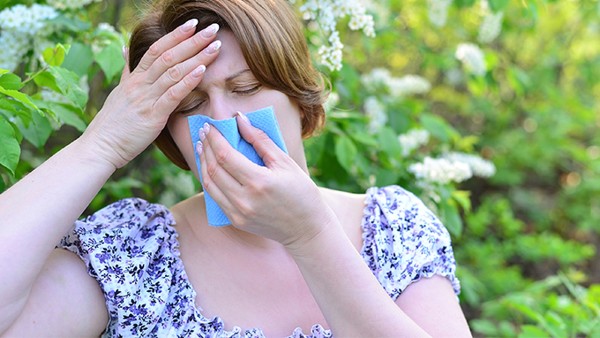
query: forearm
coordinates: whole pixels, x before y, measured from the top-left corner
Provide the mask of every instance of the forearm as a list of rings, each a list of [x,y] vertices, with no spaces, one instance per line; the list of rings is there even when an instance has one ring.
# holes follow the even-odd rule
[[[418,337],[427,336],[427,333],[414,323],[393,301],[381,286],[360,255],[340,227],[330,226],[301,248],[289,249],[335,335],[347,337],[358,337],[375,336],[380,337],[403,336]]]
[[[56,154],[0,196],[0,279],[2,283],[0,287],[0,304],[8,305],[18,303],[25,297],[48,257],[62,236],[66,233],[114,171],[114,166],[95,158],[91,149],[81,137]]]

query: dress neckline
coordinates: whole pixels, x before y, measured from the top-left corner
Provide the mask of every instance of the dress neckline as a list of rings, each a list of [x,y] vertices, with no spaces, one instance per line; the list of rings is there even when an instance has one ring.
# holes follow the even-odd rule
[[[174,216],[170,209],[166,208],[166,213],[165,218],[167,221],[167,226],[175,235],[174,240],[175,244],[173,248],[175,256],[175,263],[181,272],[185,288],[190,290],[191,297],[189,299],[187,305],[193,308],[194,315],[203,323],[217,322],[224,323],[223,319],[216,314],[211,320],[203,315],[201,306],[196,303],[197,293],[189,278],[180,253],[180,244],[178,239],[179,235],[175,226],[176,224]],[[366,224],[369,214],[369,207],[373,202],[375,193],[379,189],[372,187],[366,191],[363,207],[363,211],[360,224],[362,232],[362,241],[359,253],[363,259],[367,259],[365,254],[367,230]],[[227,337],[236,337],[234,335],[245,334],[239,326],[233,326],[231,330],[226,330],[223,323],[223,333]],[[314,324],[311,329],[312,333],[332,334],[330,330],[325,328],[320,324]],[[298,326],[289,337],[309,337]],[[259,327],[259,332],[264,335]]]

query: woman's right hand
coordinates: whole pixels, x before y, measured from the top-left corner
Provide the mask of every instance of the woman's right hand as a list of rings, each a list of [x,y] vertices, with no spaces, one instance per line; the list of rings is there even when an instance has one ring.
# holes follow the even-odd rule
[[[207,65],[215,59],[220,49],[221,42],[215,39],[219,26],[214,24],[195,34],[194,34],[198,20],[192,19],[155,42],[147,51],[135,69],[131,73],[126,63],[119,85],[111,92],[100,111],[83,134],[81,139],[93,153],[94,157],[106,161],[116,169],[122,167],[142,152],[148,145],[154,141],[166,124],[170,115],[180,103],[201,81]]]

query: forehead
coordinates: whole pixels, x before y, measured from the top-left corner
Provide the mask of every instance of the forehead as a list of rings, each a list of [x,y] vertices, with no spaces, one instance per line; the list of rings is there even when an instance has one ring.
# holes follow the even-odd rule
[[[238,74],[243,70],[248,69],[248,65],[242,54],[239,43],[231,31],[224,29],[217,34],[217,39],[221,41],[222,45],[218,56],[212,63],[208,65],[203,79],[199,86],[201,88],[215,83],[224,82],[225,80],[233,75]],[[245,75],[249,76],[252,74],[246,71]]]

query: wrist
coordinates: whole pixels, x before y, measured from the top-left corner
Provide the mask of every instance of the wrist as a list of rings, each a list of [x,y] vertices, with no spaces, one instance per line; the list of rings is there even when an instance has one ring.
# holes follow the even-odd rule
[[[110,151],[96,142],[92,141],[90,135],[84,133],[71,144],[78,159],[84,162],[111,172],[112,173],[124,165],[120,165],[116,159],[111,158]]]
[[[294,258],[307,258],[313,256],[320,257],[319,250],[325,247],[340,239],[344,239],[346,235],[337,218],[333,216],[321,224],[323,225],[311,233],[304,233],[306,235],[283,245]]]

